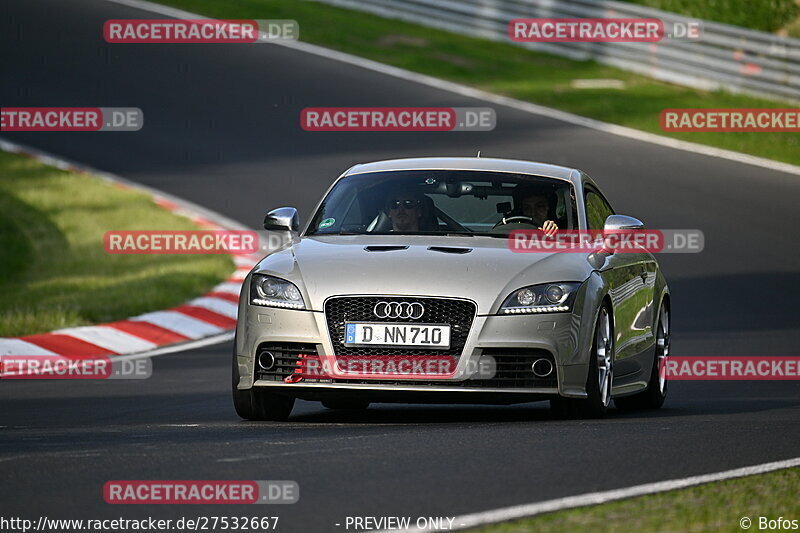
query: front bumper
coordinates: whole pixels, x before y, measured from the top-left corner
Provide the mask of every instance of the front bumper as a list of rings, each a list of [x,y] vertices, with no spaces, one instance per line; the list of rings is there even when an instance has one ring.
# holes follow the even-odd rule
[[[366,398],[372,401],[418,401],[428,403],[511,403],[551,398],[557,395],[584,398],[588,362],[581,359],[579,317],[571,313],[538,314],[534,315],[475,316],[455,373],[451,378],[424,381],[414,380],[358,379],[305,380],[295,383],[287,383],[281,379],[259,379],[256,362],[257,349],[263,344],[298,343],[320,355],[335,354],[324,313],[254,306],[244,303],[240,307],[237,335],[236,352],[240,378],[238,388],[267,387],[276,392],[311,400],[345,396]],[[549,355],[555,366],[554,377],[543,385],[514,386],[520,381],[505,382],[502,386],[492,386],[491,380],[472,381],[471,369],[476,368],[477,359],[486,354],[501,354],[506,353],[540,353]]]

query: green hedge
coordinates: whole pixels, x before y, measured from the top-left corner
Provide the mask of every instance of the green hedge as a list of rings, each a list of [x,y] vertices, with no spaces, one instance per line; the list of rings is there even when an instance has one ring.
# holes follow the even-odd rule
[[[794,0],[622,0],[629,2],[690,16],[768,32],[775,32],[800,16],[800,8]]]

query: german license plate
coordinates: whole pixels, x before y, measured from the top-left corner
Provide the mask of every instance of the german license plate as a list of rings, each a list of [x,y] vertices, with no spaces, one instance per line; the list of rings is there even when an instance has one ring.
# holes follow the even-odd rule
[[[446,349],[450,348],[450,326],[445,324],[388,323],[346,323],[344,345],[349,346],[391,346],[424,347]]]

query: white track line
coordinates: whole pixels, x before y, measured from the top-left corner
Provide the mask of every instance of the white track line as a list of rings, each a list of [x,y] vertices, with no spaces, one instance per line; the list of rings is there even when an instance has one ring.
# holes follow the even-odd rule
[[[508,507],[466,515],[456,516],[451,530],[467,529],[494,523],[530,517],[546,513],[581,507],[601,504],[624,499],[680,489],[708,483],[765,473],[777,470],[800,466],[800,457],[791,459],[767,463],[714,473],[639,485],[618,489],[584,494],[539,502]],[[405,531],[441,531],[437,530],[412,528]]]
[[[425,85],[471,98],[482,100],[529,113],[592,129],[606,133],[671,148],[746,164],[795,175],[800,175],[800,166],[790,164],[728,150],[680,140],[627,127],[608,123],[535,104],[494,94],[452,82],[443,80],[319,46],[299,41],[272,41],[274,45],[281,46],[349,64],[362,68],[405,80]],[[190,19],[207,19],[207,17],[171,7],[164,6],[141,0],[105,0],[110,2],[173,18]]]

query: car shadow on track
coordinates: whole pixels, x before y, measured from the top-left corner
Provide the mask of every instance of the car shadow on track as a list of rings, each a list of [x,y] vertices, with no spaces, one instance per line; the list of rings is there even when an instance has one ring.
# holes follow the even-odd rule
[[[500,406],[431,406],[379,404],[366,410],[355,411],[339,410],[329,410],[321,407],[293,414],[287,422],[295,424],[392,424],[405,425],[483,423],[545,422],[577,422],[559,417],[544,403],[510,407]],[[605,419],[591,420],[577,420],[583,423],[601,423],[617,420],[658,420],[721,415],[737,415],[785,409],[800,409],[800,398],[791,399],[785,398],[774,399],[762,398],[757,400],[738,401],[733,403],[726,401],[717,401],[700,403],[687,401],[669,403],[659,410],[645,410],[627,411],[611,408]]]
[[[300,410],[296,410],[288,421],[295,423],[347,423],[370,424],[437,424],[475,422],[515,422],[554,419],[546,403],[525,404],[513,406],[453,405],[384,404],[376,404],[365,410],[330,410],[312,402],[303,402]]]

